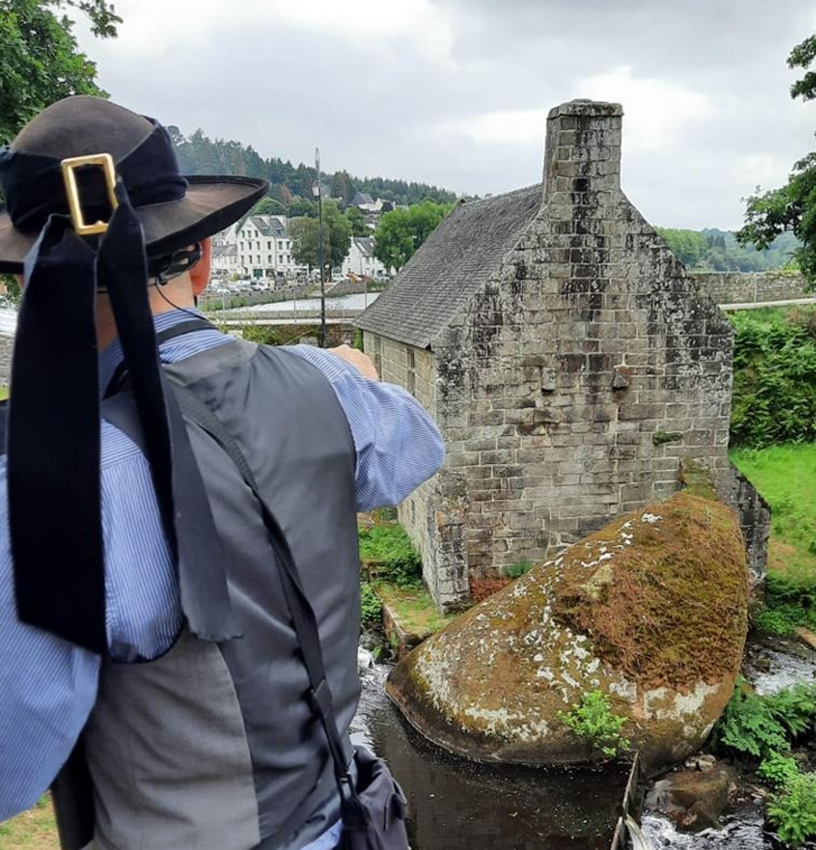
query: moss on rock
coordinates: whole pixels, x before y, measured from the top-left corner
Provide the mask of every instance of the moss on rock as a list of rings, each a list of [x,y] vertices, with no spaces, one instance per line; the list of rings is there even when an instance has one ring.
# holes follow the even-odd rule
[[[682,688],[690,681],[718,682],[734,668],[734,659],[741,657],[747,626],[746,602],[748,582],[742,536],[730,508],[683,492],[646,513],[626,517],[571,548],[564,557],[554,589],[553,611],[558,622],[590,637],[596,654],[641,686]]]
[[[628,717],[623,732],[654,768],[683,759],[700,745],[728,701],[740,665],[747,624],[748,575],[737,518],[725,506],[685,493],[617,520],[467,612],[421,646],[394,669],[386,690],[412,723],[429,738],[447,749],[475,759],[535,764],[588,762],[593,753],[573,736],[557,716],[591,690],[605,692],[615,712]]]

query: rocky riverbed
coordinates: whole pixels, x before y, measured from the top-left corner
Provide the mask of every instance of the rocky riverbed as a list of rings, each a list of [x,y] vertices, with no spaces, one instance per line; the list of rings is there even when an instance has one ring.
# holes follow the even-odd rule
[[[673,850],[776,850],[780,846],[766,829],[762,805],[763,789],[751,786],[749,782],[738,779],[734,784],[732,796],[734,801],[729,809],[725,810],[718,828],[707,828],[695,833],[679,831],[672,821],[647,807],[642,822],[644,835],[654,850],[665,848]],[[795,640],[768,639],[750,641],[746,649],[743,674],[760,695],[769,695],[799,683],[810,682],[816,677],[816,653]],[[650,797],[654,806],[654,793]]]
[[[390,669],[388,664],[373,664],[371,654],[361,651],[363,690],[360,707],[353,729],[354,741],[374,748],[388,760],[408,794],[411,810],[409,829],[413,850],[472,850],[474,846],[489,846],[494,850],[608,850],[626,777],[624,769],[612,774],[587,771],[553,771],[484,766],[447,754],[420,736],[390,703],[384,693],[384,683]],[[694,834],[678,830],[670,820],[646,809],[643,818],[643,833],[653,850],[778,850],[765,828],[761,800],[750,784],[737,782],[733,805],[721,818],[720,828],[707,828]],[[767,694],[816,677],[816,653],[794,641],[751,641],[747,648],[743,673],[760,693]],[[369,646],[378,641],[376,635],[369,635]]]

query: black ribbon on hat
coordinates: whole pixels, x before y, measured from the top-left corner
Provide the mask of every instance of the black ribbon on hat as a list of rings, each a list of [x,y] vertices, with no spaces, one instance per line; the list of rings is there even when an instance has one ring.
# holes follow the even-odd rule
[[[22,229],[41,228],[40,236],[25,259],[25,285],[14,346],[8,428],[8,503],[17,608],[20,619],[98,653],[107,652],[104,555],[100,476],[101,428],[95,307],[98,288],[108,291],[139,420],[164,532],[179,577],[182,608],[192,632],[202,639],[222,641],[236,636],[220,543],[181,415],[162,374],[148,295],[148,272],[143,230],[134,210],[130,182],[140,205],[181,199],[186,182],[179,172],[169,136],[159,124],[153,132],[116,165],[118,206],[111,213],[106,184],[87,179],[80,183],[82,208],[89,222],[110,217],[106,233],[87,241],[77,236],[67,215],[68,205],[58,158],[0,150],[0,179],[5,187],[12,221]],[[174,456],[183,459],[188,473],[182,480],[174,467]],[[95,168],[83,176],[103,176]]]
[[[52,214],[69,215],[69,208],[61,167],[61,160],[49,156],[0,148],[0,182],[5,188],[7,211],[15,228],[25,232],[39,232]],[[117,175],[126,187],[131,205],[136,207],[184,199],[188,182],[180,173],[172,141],[166,129],[152,119],[148,119],[154,126],[154,130],[130,152],[116,164]],[[110,214],[110,203],[103,173],[97,167],[77,171],[79,191],[87,221],[106,220]]]

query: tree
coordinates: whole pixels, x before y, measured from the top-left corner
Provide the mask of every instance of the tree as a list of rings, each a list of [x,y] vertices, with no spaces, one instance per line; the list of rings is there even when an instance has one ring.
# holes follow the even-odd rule
[[[279,201],[274,198],[268,196],[261,199],[250,211],[250,215],[277,215],[287,216],[287,208]]]
[[[289,217],[298,217],[302,216],[317,217],[317,204],[303,197],[294,196],[291,201],[287,206]]]
[[[438,204],[432,201],[424,201],[407,209],[398,208],[381,216],[380,221],[374,235],[375,243],[375,255],[389,269],[400,270],[454,206],[452,203]]]
[[[323,206],[324,238],[324,257],[327,274],[330,274],[331,269],[340,267],[348,255],[351,238],[351,225],[334,202],[324,201]],[[296,263],[308,265],[310,271],[319,265],[319,222],[317,218],[301,216],[290,223],[290,232],[292,243],[292,253]]]
[[[70,7],[79,10],[90,18],[93,33],[100,38],[111,38],[117,36],[117,26],[121,21],[107,0],[0,0],[0,140],[0,144],[7,142],[42,109],[59,99],[76,94],[108,95],[96,85],[96,66],[79,48],[72,31],[73,22],[60,11]]]
[[[382,215],[374,234],[375,243],[374,254],[389,270],[400,270],[415,252],[414,240],[407,210],[397,209],[389,213]]]
[[[745,224],[737,236],[742,245],[750,244],[761,250],[768,248],[780,234],[790,230],[802,242],[801,246],[793,250],[794,258],[812,287],[816,282],[816,152],[811,152],[795,163],[786,185],[763,193],[759,187],[746,201]],[[791,86],[791,97],[807,101],[816,98],[816,72],[810,68],[816,58],[816,34],[794,47],[788,58],[788,67],[803,69],[806,73]]]
[[[657,228],[657,231],[680,261],[685,265],[692,268],[698,266],[709,247],[709,242],[703,234],[696,231],[664,228]]]
[[[365,217],[361,211],[356,207],[349,207],[344,213],[349,222],[353,236],[358,237],[364,237],[370,235],[370,231],[366,223]]]
[[[332,197],[340,199],[345,204],[349,204],[356,194],[356,190],[349,175],[346,171],[338,171],[332,176],[331,193]]]

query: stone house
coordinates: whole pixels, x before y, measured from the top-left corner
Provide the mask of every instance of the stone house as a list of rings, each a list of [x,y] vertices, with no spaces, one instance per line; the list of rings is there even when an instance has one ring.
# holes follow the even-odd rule
[[[443,470],[400,505],[399,517],[423,555],[425,581],[440,608],[453,609],[469,600],[470,579],[494,577],[521,561],[539,562],[608,522],[611,517],[667,496],[680,487],[681,465],[691,459],[710,472],[721,496],[740,509],[753,569],[762,571],[769,521],[767,506],[731,466],[727,457],[732,376],[732,330],[724,317],[620,189],[622,107],[616,104],[575,101],[553,108],[548,117],[543,183],[479,201],[460,204],[421,247],[388,289],[359,319],[366,352],[372,355],[384,379],[404,386],[436,417],[447,444],[447,459]]]

